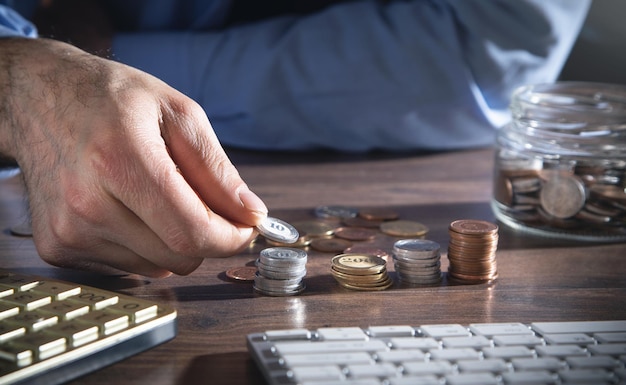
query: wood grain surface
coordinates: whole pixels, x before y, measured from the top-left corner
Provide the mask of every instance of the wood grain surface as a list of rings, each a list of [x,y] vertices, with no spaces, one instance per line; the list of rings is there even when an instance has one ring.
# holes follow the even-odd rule
[[[491,284],[461,285],[444,278],[441,284],[428,287],[414,287],[398,284],[385,291],[359,292],[341,288],[330,274],[330,254],[309,250],[305,292],[294,297],[269,297],[255,294],[251,284],[232,282],[224,274],[228,268],[253,264],[264,243],[260,241],[241,254],[230,258],[206,260],[197,271],[188,276],[157,280],[131,275],[104,276],[49,267],[41,261],[30,238],[12,236],[9,229],[24,219],[27,211],[19,176],[0,182],[0,248],[2,267],[13,271],[69,280],[169,304],[178,309],[178,336],[172,341],[76,380],[72,384],[264,384],[261,375],[246,351],[245,334],[277,328],[401,324],[449,323],[626,319],[626,245],[585,243],[534,237],[519,233],[500,225],[497,261],[499,278]],[[440,243],[442,250],[442,271],[447,270],[448,225],[455,219],[480,219],[496,222],[490,206],[493,161],[492,150],[486,149],[450,153],[406,154],[258,153],[230,150],[229,154],[249,186],[265,200],[272,216],[288,221],[313,219],[313,209],[318,205],[347,205],[359,207],[387,207],[396,210],[402,219],[417,220],[430,228],[427,238]],[[396,239],[380,233],[372,243],[389,249]],[[388,263],[389,272],[394,276],[393,265]]]

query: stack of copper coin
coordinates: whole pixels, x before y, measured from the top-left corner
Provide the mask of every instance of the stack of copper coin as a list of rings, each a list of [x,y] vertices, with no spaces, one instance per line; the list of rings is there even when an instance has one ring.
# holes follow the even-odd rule
[[[449,266],[448,272],[449,277],[466,283],[482,283],[491,281],[497,278],[496,256],[496,252],[498,240],[498,229],[497,225],[486,221],[474,220],[457,220],[450,224],[449,229],[450,241],[448,251]]]
[[[387,272],[385,260],[377,255],[361,254],[341,254],[334,257],[331,261],[331,273],[340,285],[349,289],[365,291],[382,290],[392,287],[393,283]]]
[[[306,274],[307,253],[301,249],[282,247],[273,247],[261,250],[259,258],[256,262],[258,270],[254,282],[254,289],[259,293],[271,296],[281,296],[296,295],[303,291],[305,287],[303,279]]]
[[[411,284],[424,285],[431,285],[441,282],[440,257],[440,246],[437,242],[421,239],[405,239],[395,242],[392,255],[393,255],[395,269],[400,281]]]

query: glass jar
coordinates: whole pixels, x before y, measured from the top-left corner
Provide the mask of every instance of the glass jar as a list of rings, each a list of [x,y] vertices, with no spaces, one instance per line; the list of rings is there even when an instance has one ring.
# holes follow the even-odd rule
[[[583,82],[558,82],[553,84],[525,85],[514,92],[510,107],[512,121],[500,129],[497,136],[492,206],[497,219],[510,227],[531,233],[560,238],[593,241],[625,241],[626,235],[626,86]]]

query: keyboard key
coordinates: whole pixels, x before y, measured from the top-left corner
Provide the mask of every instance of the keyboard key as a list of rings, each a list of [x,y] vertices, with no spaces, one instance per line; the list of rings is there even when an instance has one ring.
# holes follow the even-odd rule
[[[119,301],[119,296],[114,293],[110,292],[101,291],[96,289],[89,289],[87,290],[81,290],[81,292],[72,299],[76,300],[89,305],[92,309],[97,310],[102,309],[106,307],[114,304]]]
[[[526,347],[522,346],[507,346],[505,347],[500,347],[484,348],[482,351],[486,358],[499,358],[509,360],[509,359],[525,357],[533,357],[533,352]]]
[[[499,335],[493,337],[493,341],[496,346],[521,346],[532,347],[543,344],[542,339],[534,335],[530,334],[529,335],[523,334],[518,335]]]
[[[367,333],[370,337],[379,338],[402,337],[410,337],[415,336],[416,332],[414,328],[410,326],[371,326],[367,329]]]
[[[48,333],[58,335],[63,337],[68,341],[68,345],[75,347],[81,346],[96,340],[99,336],[99,330],[98,326],[74,320],[60,323],[50,327],[45,331]]]
[[[446,361],[436,361],[432,362],[408,362],[403,364],[404,370],[410,375],[435,375],[439,376],[447,374],[453,373],[454,370],[453,365]]]
[[[493,374],[489,373],[464,373],[460,374],[446,375],[446,384],[451,385],[498,385],[498,380]]]
[[[25,327],[29,331],[37,331],[55,324],[59,321],[59,317],[53,314],[38,311],[34,310],[36,311],[23,312],[6,320],[8,324],[16,324]]]
[[[129,318],[127,315],[110,311],[108,309],[104,309],[97,312],[92,312],[80,317],[80,321],[96,325],[99,327],[100,331],[103,335],[110,335],[126,328],[129,326]]]
[[[586,334],[580,333],[565,333],[561,334],[545,334],[543,337],[547,344],[570,344],[583,346],[591,344],[595,344],[596,342],[593,338]]]
[[[348,374],[350,378],[360,379],[367,378],[395,377],[398,375],[398,368],[394,365],[390,363],[383,363],[376,365],[362,365],[348,364],[346,368]]]
[[[502,377],[506,385],[549,385],[556,384],[557,378],[547,371],[530,371],[526,372],[503,373]]]
[[[445,337],[442,339],[442,343],[445,348],[471,348],[478,349],[491,346],[491,341],[483,336],[474,336],[470,337]]]
[[[425,353],[420,350],[410,349],[404,349],[400,350],[396,350],[384,351],[375,353],[376,359],[382,362],[391,362],[396,363],[414,361],[424,361],[426,356]]]
[[[30,333],[13,340],[7,344],[27,349],[33,352],[35,358],[39,360],[43,360],[66,351],[66,341],[63,337],[47,333],[43,333]]]
[[[548,346],[547,345],[543,346],[538,346],[534,349],[539,356],[550,356],[563,358],[569,356],[586,356],[587,354],[584,349],[577,345],[552,345]]]
[[[535,358],[515,358],[510,361],[515,369],[515,370],[522,371],[556,371],[564,367],[564,363],[560,360],[556,358],[552,357],[539,357]]]
[[[497,335],[512,335],[525,334],[530,335],[534,333],[525,325],[520,323],[486,323],[484,324],[470,324],[469,330],[476,334],[489,337]]]
[[[626,332],[621,332],[623,333],[598,333],[594,334],[594,338],[600,343],[626,343]]]
[[[40,313],[41,312],[49,313],[53,314],[57,316],[63,320],[70,320],[77,317],[88,313],[90,309],[88,305],[83,303],[69,300],[64,301],[55,301],[38,309]]]
[[[359,340],[367,340],[368,337],[361,328],[355,327],[349,328],[322,328],[318,329],[319,338],[326,341]]]
[[[347,352],[345,353],[303,354],[283,354],[280,361],[285,364],[284,365],[292,367],[299,366],[318,366],[329,365],[338,363],[347,364],[373,364],[374,362],[372,358],[368,353],[362,352]]]
[[[23,326],[18,324],[2,323],[0,326],[0,343],[2,343],[9,340],[20,336],[26,334],[26,328]]]
[[[442,325],[424,325],[420,326],[421,332],[427,336],[437,339],[440,339],[444,337],[454,337],[469,336],[471,335],[468,329],[458,324],[444,324]]]
[[[558,372],[559,377],[561,378],[564,383],[572,383],[607,384],[611,382],[612,378],[609,372],[601,369],[573,369],[569,370],[563,370]]]
[[[447,348],[449,349],[430,350],[431,360],[444,360],[448,361],[469,360],[476,360],[480,359],[480,353],[473,349],[469,348]]]
[[[158,307],[156,304],[134,298],[120,298],[115,304],[111,305],[106,309],[116,311],[128,315],[130,320],[135,323],[140,323],[153,318],[157,316]]]
[[[52,297],[57,300],[64,300],[72,296],[80,294],[81,290],[80,286],[73,284],[71,284],[53,281],[39,281],[38,284],[31,290],[42,293]]]
[[[584,356],[586,357],[566,357],[566,361],[571,368],[578,369],[598,368],[611,369],[618,367],[619,363],[614,359],[608,356],[594,356],[590,357]]]
[[[437,377],[432,375],[425,376],[406,376],[402,378],[396,379],[389,379],[389,385],[440,385],[441,383]]]
[[[586,348],[594,355],[608,355],[612,356],[617,357],[621,355],[626,355],[626,344],[618,343],[620,344],[609,344],[591,345]]]
[[[308,353],[312,354],[325,353],[352,352],[357,352],[361,351],[370,352],[383,351],[388,350],[386,345],[381,340],[374,340],[372,341],[346,341],[340,342],[330,341],[322,341],[314,343],[308,342],[278,342],[274,344],[274,349],[280,354],[303,354]]]
[[[402,337],[398,338],[394,338],[390,339],[391,346],[395,349],[418,349],[423,351],[427,351],[431,349],[436,349],[440,347],[439,342],[432,338],[405,338]]]
[[[0,298],[5,297],[14,293],[16,291],[13,288],[3,285],[0,284]]]
[[[477,360],[459,361],[457,364],[460,372],[480,372],[501,373],[507,371],[508,367],[505,361],[501,359],[485,359],[483,360]]]
[[[341,380],[345,378],[344,374],[338,366],[334,365],[326,365],[322,366],[317,366],[295,367],[291,368],[290,370],[295,380],[305,382],[303,381],[322,380]]]
[[[540,334],[575,333],[581,333],[590,334],[604,332],[623,332],[626,328],[626,321],[591,321],[589,322],[537,322],[531,324],[532,329],[536,331]]]
[[[3,302],[1,303],[0,304],[0,320],[13,316],[19,313],[20,309],[17,305]]]
[[[286,330],[280,330],[266,331],[264,334],[265,339],[271,341],[294,340],[309,340],[312,336],[310,331],[306,329],[288,329]]]
[[[26,291],[31,289],[37,286],[40,282],[36,278],[24,275],[16,274],[8,274],[0,276],[0,284],[7,286],[14,289],[16,291]]]
[[[50,303],[52,302],[52,297],[46,294],[33,291],[29,290],[30,291],[17,292],[11,295],[5,297],[1,300],[20,306],[23,310],[32,310]]]

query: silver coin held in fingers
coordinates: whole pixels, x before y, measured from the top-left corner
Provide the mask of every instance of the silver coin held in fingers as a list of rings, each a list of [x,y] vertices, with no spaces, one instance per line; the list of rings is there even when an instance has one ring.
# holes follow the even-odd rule
[[[276,218],[268,216],[258,225],[256,227],[260,234],[266,238],[277,242],[288,243],[294,243],[299,239],[299,234],[295,227],[286,222]]]

